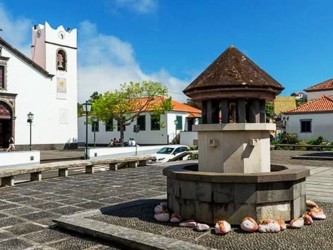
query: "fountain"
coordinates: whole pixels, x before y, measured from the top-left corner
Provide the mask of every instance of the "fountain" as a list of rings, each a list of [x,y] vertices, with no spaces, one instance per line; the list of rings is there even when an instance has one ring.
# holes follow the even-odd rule
[[[300,216],[306,211],[305,204],[306,198],[305,181],[310,172],[303,167],[291,166],[271,165],[270,154],[270,132],[275,131],[277,125],[270,123],[266,123],[265,106],[266,101],[272,100],[283,90],[282,86],[247,57],[234,47],[229,47],[202,73],[184,90],[185,94],[202,105],[202,124],[192,127],[198,133],[199,163],[187,162],[182,162],[164,169],[163,174],[167,176],[167,196],[169,209],[180,214],[185,219],[194,219],[203,223],[214,224],[219,220],[225,220],[234,225],[239,225],[244,217],[249,216],[256,220],[267,219],[282,219],[287,221]]]

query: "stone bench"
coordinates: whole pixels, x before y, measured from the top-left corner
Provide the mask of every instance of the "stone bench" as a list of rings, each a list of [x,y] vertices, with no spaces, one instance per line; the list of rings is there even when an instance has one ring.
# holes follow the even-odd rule
[[[5,168],[0,168],[1,187],[6,186],[14,186],[15,181],[14,180],[16,175],[30,174],[30,181],[40,181],[42,178],[42,173],[48,171],[53,171],[58,170],[58,177],[68,177],[68,169],[79,168],[85,168],[85,173],[90,173],[90,174],[95,172],[95,167],[102,165],[109,165],[109,170],[117,170],[123,167],[135,167],[142,166],[146,165],[147,161],[153,159],[153,157],[149,155],[141,155],[139,156],[135,156],[120,158],[113,159],[107,158],[102,159],[86,160],[80,160],[48,163],[29,165],[12,166]]]
[[[294,150],[300,150],[304,149],[308,150],[321,151],[329,150],[330,152],[333,148],[333,145],[318,145],[302,144],[275,144],[274,147],[274,149],[284,149],[288,148]]]
[[[121,168],[128,167],[133,167],[135,168],[139,166],[145,166],[147,162],[148,161],[153,159],[154,157],[150,155],[142,155],[138,156],[130,156],[122,158],[110,158],[96,159],[90,160],[91,164],[91,168],[92,167],[96,165],[109,165],[109,170],[117,170]],[[86,167],[86,171],[87,173],[87,169]],[[90,168],[89,166],[88,169]]]

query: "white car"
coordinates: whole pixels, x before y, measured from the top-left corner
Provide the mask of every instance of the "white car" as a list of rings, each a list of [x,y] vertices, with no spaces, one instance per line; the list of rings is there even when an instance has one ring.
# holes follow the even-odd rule
[[[180,154],[186,151],[189,151],[190,149],[188,146],[184,145],[169,145],[164,147],[159,150],[154,154],[152,155],[156,158],[151,162],[159,162],[157,163],[167,162],[175,157]]]

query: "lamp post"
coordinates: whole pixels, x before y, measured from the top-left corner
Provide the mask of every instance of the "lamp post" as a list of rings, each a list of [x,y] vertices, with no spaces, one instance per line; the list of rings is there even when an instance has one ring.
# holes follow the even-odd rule
[[[27,121],[30,125],[30,138],[29,149],[31,152],[32,148],[32,124],[34,116],[34,114],[30,112],[27,114]]]
[[[96,136],[97,122],[97,118],[98,117],[94,116],[93,115],[92,120],[93,121],[92,126],[94,134],[94,146],[96,149]]]
[[[83,107],[84,111],[85,111],[86,121],[85,126],[86,124],[86,135],[85,150],[84,159],[88,159],[89,158],[88,155],[88,115],[91,109],[91,103],[88,101],[86,101],[83,105],[82,103]]]
[[[177,140],[176,141],[177,134],[177,130],[178,120],[174,120],[175,128],[175,143]]]

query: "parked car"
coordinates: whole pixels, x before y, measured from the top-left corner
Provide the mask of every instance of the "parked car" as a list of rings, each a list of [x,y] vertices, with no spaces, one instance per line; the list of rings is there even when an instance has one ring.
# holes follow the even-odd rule
[[[163,147],[160,149],[154,154],[152,155],[156,158],[151,162],[158,162],[162,163],[163,162],[167,162],[177,156],[186,151],[189,151],[190,149],[188,146],[184,145],[169,145],[164,147]]]

